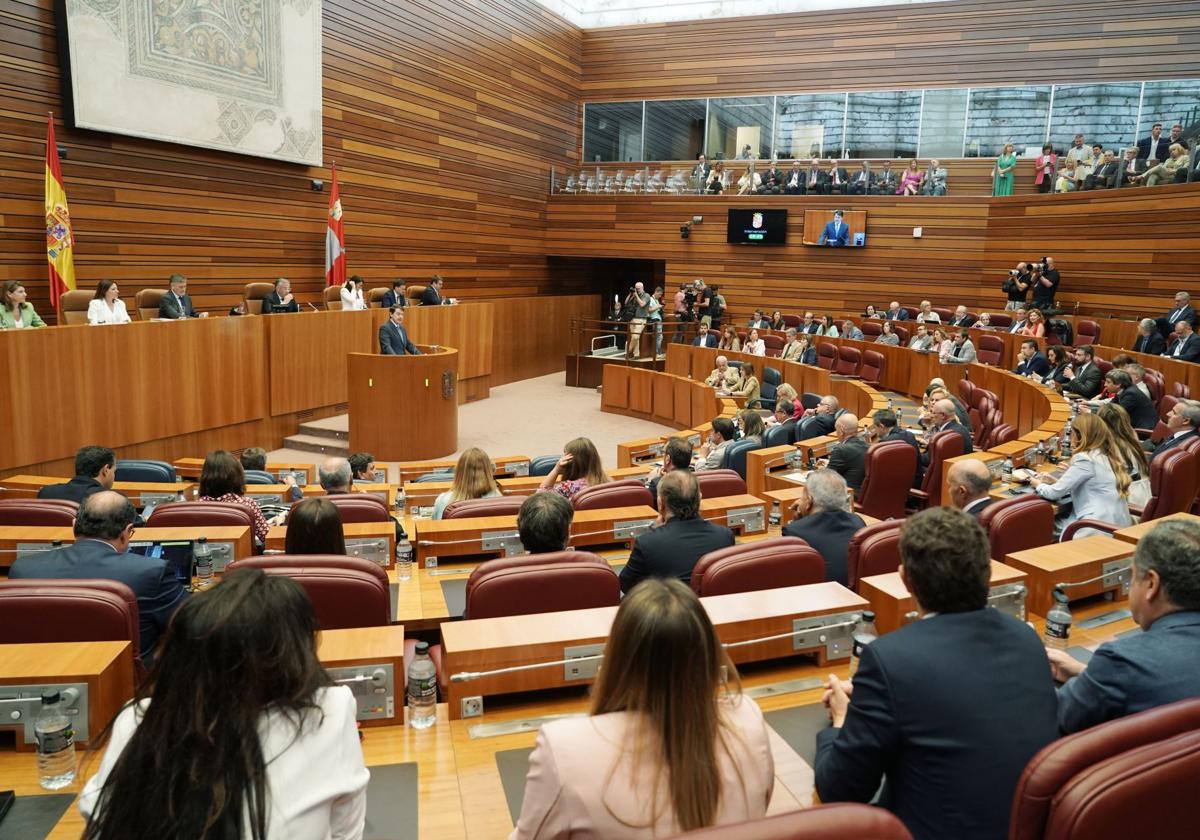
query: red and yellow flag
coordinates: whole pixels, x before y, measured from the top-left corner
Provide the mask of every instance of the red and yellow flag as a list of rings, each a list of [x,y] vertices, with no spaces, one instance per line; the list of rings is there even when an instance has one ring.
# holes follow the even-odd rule
[[[57,313],[61,296],[76,287],[73,253],[74,239],[54,132],[53,115],[49,116],[48,123],[45,172],[45,207],[46,241],[49,275],[49,292],[51,303]]]
[[[327,286],[344,285],[346,281],[346,266],[342,208],[340,198],[335,164],[332,168],[332,182],[329,211],[327,222],[326,249],[326,278]]]

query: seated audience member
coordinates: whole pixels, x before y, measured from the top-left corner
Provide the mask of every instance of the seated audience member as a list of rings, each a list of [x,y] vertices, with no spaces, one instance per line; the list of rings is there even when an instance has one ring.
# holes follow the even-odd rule
[[[1184,443],[1200,434],[1200,401],[1187,399],[1178,401],[1170,410],[1166,419],[1169,436],[1156,446],[1148,441],[1144,445],[1151,448],[1151,460],[1168,451]]]
[[[991,472],[984,462],[976,460],[966,460],[953,463],[948,470],[947,485],[949,492],[949,501],[952,506],[978,519],[979,515],[992,501],[988,495],[992,484]]]
[[[201,317],[204,313],[197,313],[187,292],[187,278],[181,274],[175,273],[169,277],[169,291],[159,300],[158,318],[175,320],[179,319]]]
[[[323,497],[312,497],[304,500],[294,505],[289,512],[285,540],[285,553],[289,555],[297,554],[346,555],[343,524],[339,509],[334,503]]]
[[[832,315],[826,314],[821,320],[817,334],[827,337],[834,338],[839,337],[839,332]]]
[[[1091,174],[1087,175],[1084,181],[1084,190],[1107,189],[1112,189],[1116,187],[1117,179],[1120,175],[1122,164],[1116,160],[1111,150],[1102,151],[1098,145],[1093,148],[1097,161]]]
[[[1040,378],[1041,384],[1053,386],[1060,389],[1070,380],[1067,374],[1073,372],[1070,358],[1073,348],[1061,345],[1051,345],[1046,350],[1047,363],[1050,369]]]
[[[780,356],[781,361],[800,361],[801,346],[797,336],[797,329],[788,327],[785,333],[785,343]]]
[[[1028,311],[1027,320],[1025,324],[1017,333],[1021,335],[1036,338],[1043,338],[1045,335],[1046,323],[1041,311],[1037,308],[1033,308]]]
[[[1129,375],[1134,387],[1136,388],[1153,401],[1153,396],[1149,387],[1144,380],[1145,374],[1145,368],[1141,365],[1132,361],[1121,367]]]
[[[842,322],[840,334],[844,338],[860,341],[864,339],[864,334],[851,320],[846,320]]]
[[[553,553],[565,550],[568,546],[574,509],[566,497],[557,493],[535,493],[525,499],[518,512],[517,521],[518,534],[525,551],[531,554]]]
[[[951,351],[945,361],[949,363],[964,364],[975,362],[977,358],[976,350],[967,330],[963,328],[954,334]]]
[[[875,182],[872,192],[877,195],[885,195],[889,196],[897,194],[897,182],[895,173],[891,168],[893,162],[885,159],[882,163],[882,168],[875,176]]]
[[[881,325],[881,332],[874,342],[891,346],[899,346],[900,338],[895,332],[891,321],[883,321]]]
[[[721,390],[736,384],[740,377],[737,368],[729,366],[727,356],[717,356],[715,360],[716,366],[704,382],[711,387]]]
[[[866,304],[863,315],[864,319],[882,319],[882,315],[879,314],[874,304]]]
[[[946,195],[948,175],[946,170],[937,159],[932,159],[928,168],[922,175],[920,190],[921,194],[927,196],[941,196]]]
[[[97,285],[95,294],[89,305],[87,314],[88,322],[93,325],[108,324],[123,324],[131,321],[125,303],[119,298],[119,288],[115,281],[109,280],[101,280]]]
[[[374,456],[369,453],[353,453],[348,459],[352,472],[352,482],[357,483],[378,483]]]
[[[431,277],[430,281],[422,292],[419,303],[420,306],[441,306],[445,301],[442,295],[444,280],[440,275],[435,274]]]
[[[787,410],[790,416],[798,420],[803,414],[803,407],[795,388],[791,385],[787,383],[781,383],[776,390],[776,406],[783,405]]]
[[[908,348],[924,352],[933,349],[934,345],[934,336],[924,324],[919,324],[909,343]]]
[[[661,477],[675,470],[691,471],[694,452],[693,444],[686,438],[672,436],[668,440],[664,448],[662,466],[654,468],[651,472],[647,487],[653,498],[657,501],[657,488]]]
[[[761,192],[765,194],[781,194],[784,182],[784,173],[778,168],[777,161],[772,160],[768,169],[761,175]]]
[[[31,304],[27,302],[27,293],[23,284],[14,280],[6,283],[0,296],[2,299],[0,307],[0,330],[7,329],[37,328],[46,326]]]
[[[265,449],[261,447],[248,447],[244,449],[239,457],[239,461],[245,471],[255,470],[256,471],[266,471],[267,459],[267,453]]]
[[[760,398],[760,384],[756,375],[755,362],[745,361],[740,368],[740,378],[736,384],[728,387],[727,393],[731,396],[744,398],[747,406]]]
[[[87,782],[78,805],[87,822],[85,838],[216,837],[361,837],[364,828],[368,779],[356,723],[356,700],[348,687],[336,685],[316,656],[317,617],[305,590],[293,579],[250,568],[231,570],[220,584],[188,601],[178,611],[165,636],[158,664],[99,740],[108,744],[95,776]]]
[[[1019,353],[1019,363],[1013,372],[1019,375],[1029,377],[1043,377],[1050,371],[1050,365],[1045,355],[1041,353],[1035,340],[1029,339],[1023,341]]]
[[[757,441],[761,444],[763,435],[765,431],[765,424],[762,415],[753,409],[745,409],[738,413],[743,436],[739,439],[753,439]]]
[[[1176,337],[1168,346],[1164,352],[1163,356],[1187,362],[1195,362],[1200,361],[1200,336],[1194,332],[1191,324],[1185,320],[1181,320],[1175,324],[1175,333]]]
[[[454,470],[452,488],[438,495],[435,501],[432,519],[440,521],[447,506],[457,501],[496,497],[500,496],[501,492],[494,476],[495,468],[491,459],[483,450],[471,446],[459,456]]]
[[[1054,193],[1064,193],[1075,191],[1079,185],[1079,172],[1077,162],[1072,158],[1066,158],[1054,181]]]
[[[278,313],[292,313],[299,312],[299,305],[291,290],[290,280],[280,277],[274,281],[274,288],[262,301],[261,314],[266,315]]]
[[[860,170],[853,175],[851,180],[849,192],[855,195],[867,195],[872,193],[871,189],[874,184],[874,177],[871,171],[869,161],[863,160],[861,163]]]
[[[241,463],[226,450],[215,450],[206,456],[200,475],[197,501],[211,501],[235,504],[249,511],[254,521],[254,538],[257,545],[264,545],[266,537],[272,523],[265,518],[258,504],[246,496],[245,475]]]
[[[729,528],[709,522],[700,517],[701,492],[695,476],[685,469],[676,469],[662,476],[656,487],[659,521],[654,527],[636,538],[627,564],[620,573],[621,591],[627,593],[647,577],[674,578],[688,585],[694,565],[705,554],[735,545],[734,535]]]
[[[813,344],[811,338],[808,334],[801,334],[797,340],[799,346],[796,352],[796,356],[794,360],[802,364],[813,366],[817,366],[817,355],[816,348]]]
[[[1133,482],[1149,478],[1149,462],[1147,454],[1135,432],[1125,409],[1112,402],[1103,404],[1095,414],[1106,424],[1117,448],[1124,459]],[[1142,505],[1148,497],[1149,487],[1145,486],[1146,495],[1140,499],[1134,500],[1136,485],[1131,484],[1130,501]]]
[[[342,494],[352,492],[352,468],[346,458],[333,457],[328,459],[318,467],[318,481],[323,490],[328,494]]]
[[[889,305],[888,309],[884,316],[885,320],[898,321],[905,321],[909,319],[908,311],[902,308],[898,301],[892,301]]]
[[[363,310],[367,309],[364,297],[362,278],[356,274],[348,278],[340,291],[340,296],[343,311],[352,311]]]
[[[835,421],[840,411],[840,404],[837,398],[831,395],[821,397],[815,409],[805,410],[802,418],[798,422],[796,437],[797,441],[833,434],[835,426]]]
[[[948,326],[954,327],[965,328],[973,326],[976,320],[968,311],[964,305],[957,306]]]
[[[726,417],[720,417],[713,420],[708,438],[702,446],[699,452],[700,463],[695,469],[700,470],[722,469],[722,462],[729,444],[736,440],[736,430],[733,422]]]
[[[879,409],[872,416],[872,426],[868,429],[869,441],[872,444],[895,440],[901,440],[912,446],[916,453],[916,466],[913,478],[913,486],[917,486],[922,475],[921,464],[921,450],[920,445],[915,436],[909,431],[901,427],[896,412],[890,409]]]
[[[1138,326],[1138,335],[1131,349],[1135,352],[1153,355],[1162,355],[1166,348],[1166,342],[1155,321],[1151,318],[1140,319]]]
[[[736,328],[731,325],[727,325],[723,331],[720,340],[716,348],[723,351],[740,352],[742,349],[741,341],[737,334]]]
[[[510,839],[563,838],[585,834],[615,840],[673,836],[712,825],[741,823],[764,815],[774,787],[774,767],[768,731],[757,703],[740,693],[740,680],[697,596],[680,581],[649,579],[630,592],[617,610],[593,690],[590,715],[546,722],[540,729],[529,764],[522,809]]]
[[[1104,388],[1103,393],[1127,411],[1134,428],[1153,429],[1158,421],[1158,413],[1149,397],[1133,385],[1132,379],[1126,371],[1114,368],[1105,375]]]
[[[844,477],[848,486],[857,492],[860,488],[865,474],[865,458],[868,444],[858,435],[858,418],[848,411],[837,417],[834,425],[838,443],[834,444],[830,450],[826,466]]]
[[[1069,494],[1072,500],[1071,509],[1056,519],[1056,533],[1077,519],[1093,519],[1122,528],[1133,524],[1128,507],[1128,496],[1131,480],[1127,464],[1107,425],[1093,414],[1080,414],[1074,421],[1071,432],[1071,456],[1068,468],[1060,478],[1055,480],[1043,474],[1036,474],[1031,481],[1037,495],[1057,503]],[[1085,528],[1076,532],[1073,538],[1077,539],[1104,533],[1095,529]]]
[[[742,348],[742,352],[758,356],[765,356],[765,342],[760,337],[757,329],[752,329],[749,334],[745,343]]]
[[[847,194],[849,187],[849,177],[846,169],[838,164],[832,157],[828,161],[829,170],[826,174],[825,185],[825,190],[826,194]]]
[[[791,405],[785,402],[777,400],[774,412],[771,418],[771,427],[782,426],[788,429],[786,436],[785,444],[789,444],[795,441],[796,420]]]
[[[787,328],[787,324],[784,320],[782,312],[780,310],[776,310],[771,314],[770,325],[770,329],[774,331],[785,331]]]
[[[906,168],[902,171],[899,185],[896,191],[896,195],[913,196],[918,194],[922,177],[922,173],[919,171],[917,161],[913,159],[909,161]]]
[[[871,802],[886,774],[885,804],[917,838],[1001,840],[1008,837],[1009,816],[1017,782],[1032,756],[1057,737],[1056,703],[1041,641],[1028,625],[989,607],[990,547],[984,531],[969,515],[946,507],[934,507],[906,520],[900,535],[901,577],[926,618],[907,624],[864,647],[852,682],[830,677],[825,701],[834,726],[818,733],[814,766],[816,789],[823,803],[843,801]]]
[[[129,553],[128,548],[133,533],[137,510],[125,496],[110,490],[102,490],[88,496],[82,501],[73,527],[76,543],[67,546],[17,558],[9,570],[8,579],[107,579],[124,583],[134,592],[138,603],[140,647],[142,660],[149,668],[154,658],[158,642],[176,608],[188,598],[189,591],[163,560]]]
[[[1174,143],[1169,146],[1168,156],[1166,160],[1148,169],[1142,174],[1133,176],[1130,180],[1151,187],[1164,183],[1169,184],[1175,182],[1177,173],[1181,170],[1185,172],[1189,169],[1190,157],[1186,149],[1178,143]]]
[[[762,191],[762,180],[760,175],[755,171],[754,164],[750,163],[746,168],[743,174],[739,179],[737,183],[739,195],[749,195],[756,194]]]
[[[762,329],[767,330],[771,329],[771,324],[766,318],[762,309],[755,310],[747,325],[751,329]]]
[[[1007,330],[1011,334],[1021,334],[1021,331],[1028,325],[1027,308],[1022,305],[1014,311],[1013,318],[1013,322]]]
[[[399,306],[392,306],[389,311],[389,319],[379,326],[378,337],[381,355],[422,355],[421,351],[410,339],[406,329],[403,325],[405,318],[405,309]]]
[[[1085,666],[1064,650],[1047,650],[1056,681],[1065,683],[1058,689],[1058,722],[1061,733],[1068,734],[1111,720],[1177,701],[1200,697],[1200,527],[1190,521],[1161,521],[1139,540],[1133,558],[1129,608],[1143,633],[1126,634],[1099,647]]]
[[[714,348],[718,346],[718,340],[716,334],[710,331],[710,326],[706,323],[701,323],[698,328],[698,334],[692,341],[692,346],[701,346]]]
[[[725,173],[722,161],[717,161],[711,170],[705,183],[705,188],[708,193],[713,194],[718,194],[723,191],[725,184]]]
[[[393,281],[391,288],[386,291],[381,300],[381,308],[390,310],[391,307],[396,306],[403,308],[407,306],[407,300],[405,296],[406,282],[402,279],[398,278]]]
[[[1164,336],[1171,332],[1179,321],[1186,321],[1195,329],[1197,322],[1197,314],[1190,302],[1190,294],[1182,291],[1175,295],[1172,309],[1166,315],[1155,320],[1156,324]]]
[[[552,491],[562,495],[569,500],[585,488],[607,483],[610,479],[603,469],[601,459],[591,439],[581,437],[572,440],[565,445],[562,455],[550,473],[541,481],[539,491]]]
[[[1067,381],[1059,388],[1063,394],[1074,394],[1085,399],[1093,399],[1099,394],[1103,386],[1103,377],[1099,367],[1094,363],[1094,348],[1090,345],[1082,345],[1075,348],[1073,365],[1064,371],[1063,375]]]
[[[932,306],[931,302],[927,300],[923,300],[920,304],[920,310],[916,318],[916,322],[928,324],[931,323],[940,325],[940,315],[932,310]]]
[[[784,187],[783,189],[784,193],[790,195],[797,195],[804,194],[804,186],[805,174],[800,168],[799,160],[793,160],[790,170],[785,175]]]
[[[83,446],[77,452],[75,458],[74,477],[65,483],[46,485],[40,488],[37,493],[37,499],[52,499],[73,501],[80,505],[88,497],[103,490],[111,490],[115,479],[115,454],[110,448],[98,446]]]
[[[825,580],[847,585],[848,576],[847,563],[848,543],[857,530],[865,526],[864,519],[851,512],[846,480],[834,469],[819,469],[811,472],[791,508],[796,517],[783,528],[783,536],[802,538],[821,555],[825,563]]]
[[[973,452],[973,444],[970,429],[959,420],[955,403],[947,397],[938,400],[931,405],[929,435],[945,431],[955,431],[964,439],[964,454],[969,454]],[[928,465],[929,453],[925,453],[922,457],[922,465]]]
[[[1145,161],[1138,158],[1136,147],[1125,150],[1125,157],[1120,163],[1120,168],[1116,182],[1118,188],[1136,186],[1137,184],[1136,178],[1145,173],[1146,169]]]

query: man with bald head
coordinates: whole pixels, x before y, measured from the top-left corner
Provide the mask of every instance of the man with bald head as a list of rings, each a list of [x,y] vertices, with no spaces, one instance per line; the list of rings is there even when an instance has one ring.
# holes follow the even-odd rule
[[[868,446],[866,442],[859,436],[858,419],[854,414],[847,412],[837,418],[834,425],[838,443],[831,448],[827,467],[843,476],[848,487],[856,491],[860,490],[865,474],[865,458]]]
[[[970,430],[964,425],[959,423],[955,404],[947,397],[934,402],[930,410],[931,419],[929,429],[930,439],[936,433],[944,431],[955,431],[963,438],[964,444],[963,454],[969,454],[974,451]],[[926,452],[922,457],[922,466],[928,466],[930,453]]]
[[[175,609],[188,597],[191,569],[169,569],[164,560],[132,553],[128,551],[137,511],[127,497],[112,490],[102,490],[87,497],[80,506],[74,525],[75,543],[66,547],[17,558],[10,570],[9,579],[107,579],[127,584],[137,597],[140,628],[141,659],[147,667],[151,664],[157,643]]]
[[[321,486],[327,494],[338,494],[351,492],[353,473],[351,466],[347,458],[331,457],[318,467],[318,478]]]
[[[956,461],[948,471],[947,481],[949,493],[949,503],[954,507],[978,519],[980,514],[992,501],[988,495],[992,482],[991,472],[984,462],[976,460]]]

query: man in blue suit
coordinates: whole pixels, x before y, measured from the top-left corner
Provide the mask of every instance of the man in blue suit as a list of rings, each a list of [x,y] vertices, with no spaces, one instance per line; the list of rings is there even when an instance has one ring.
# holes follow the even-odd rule
[[[381,300],[381,307],[389,310],[394,306],[405,307],[407,302],[404,293],[406,282],[402,279],[397,279],[393,281],[392,288],[385,292]]]
[[[849,228],[843,221],[843,214],[842,210],[836,210],[832,221],[826,224],[820,237],[818,244],[832,246],[847,246],[849,239]]]
[[[391,306],[389,320],[381,325],[379,332],[380,351],[382,355],[420,355],[421,351],[411,342],[403,325],[404,317],[404,309],[399,306]]]
[[[135,506],[124,496],[112,490],[103,490],[87,497],[80,507],[74,526],[76,541],[73,545],[16,559],[9,573],[10,579],[107,579],[127,584],[137,597],[140,628],[141,661],[148,667],[152,662],[156,646],[174,611],[190,595],[182,583],[162,560],[129,553],[128,548],[136,515]]]
[[[1020,361],[1013,372],[1019,375],[1028,377],[1034,375],[1041,377],[1050,371],[1048,359],[1041,353],[1035,340],[1030,339],[1023,342],[1019,352]]]
[[[693,346],[711,347],[714,348],[718,346],[718,340],[716,334],[711,332],[707,323],[701,323],[698,328],[698,333],[692,342]]]
[[[1086,667],[1063,650],[1047,650],[1057,680],[1066,682],[1058,690],[1058,722],[1063,735],[1079,731],[1100,723],[1184,699],[1200,697],[1200,526],[1191,522],[1171,520],[1161,522],[1139,541],[1133,559],[1129,604],[1133,617],[1144,632],[1123,636],[1099,647]]]

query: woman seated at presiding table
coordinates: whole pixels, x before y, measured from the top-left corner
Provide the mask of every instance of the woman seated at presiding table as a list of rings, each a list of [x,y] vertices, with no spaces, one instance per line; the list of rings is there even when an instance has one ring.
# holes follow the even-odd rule
[[[1071,432],[1071,458],[1066,472],[1057,480],[1041,475],[1035,475],[1031,482],[1039,496],[1057,502],[1069,494],[1072,501],[1071,511],[1056,520],[1056,532],[1060,533],[1070,523],[1079,519],[1098,520],[1121,528],[1133,524],[1128,507],[1128,496],[1131,480],[1124,456],[1105,422],[1093,414],[1081,414],[1075,419]],[[1095,529],[1084,528],[1075,533],[1075,539],[1104,533]]]
[[[338,507],[325,497],[311,497],[292,506],[288,515],[285,542],[285,553],[289,555],[297,554],[346,555],[343,523]]]
[[[551,491],[559,493],[569,499],[585,488],[609,482],[609,476],[604,472],[601,459],[591,439],[581,437],[568,442],[564,447],[563,454],[550,473],[542,480],[538,491]]]
[[[593,690],[590,715],[547,722],[540,730],[530,763],[521,813],[510,840],[574,837],[635,838],[668,837],[712,825],[736,823],[764,816],[774,785],[774,766],[766,726],[757,704],[741,694],[739,679],[696,595],[679,580],[650,578],[640,583],[620,602]]]
[[[460,456],[455,467],[452,488],[438,495],[434,503],[433,519],[440,520],[446,507],[453,502],[501,496],[501,492],[494,476],[495,469],[492,460],[483,450],[473,447],[464,451]]]
[[[246,496],[245,472],[240,462],[226,450],[216,450],[206,456],[200,475],[197,500],[221,502],[239,505],[249,511],[254,520],[254,541],[257,546],[263,546],[270,527],[283,521],[283,516],[269,522],[264,516],[258,504]]]
[[[101,280],[98,284],[94,297],[89,304],[87,316],[89,324],[97,325],[102,324],[121,324],[130,322],[125,303],[119,298],[119,288],[115,281],[109,280]]]
[[[149,677],[97,741],[108,748],[78,801],[86,820],[85,838],[249,837],[309,840],[363,836],[368,779],[356,724],[356,702],[349,688],[335,685],[316,655],[317,622],[312,605],[303,588],[291,578],[233,567],[214,588],[189,598],[174,614]]]
[[[0,294],[0,329],[14,329],[42,327],[46,326],[42,319],[36,313],[32,305],[27,302],[27,294],[23,285],[18,281],[8,281]]]
[[[346,282],[340,292],[340,296],[343,310],[353,311],[368,309],[364,299],[362,277],[353,274]]]

